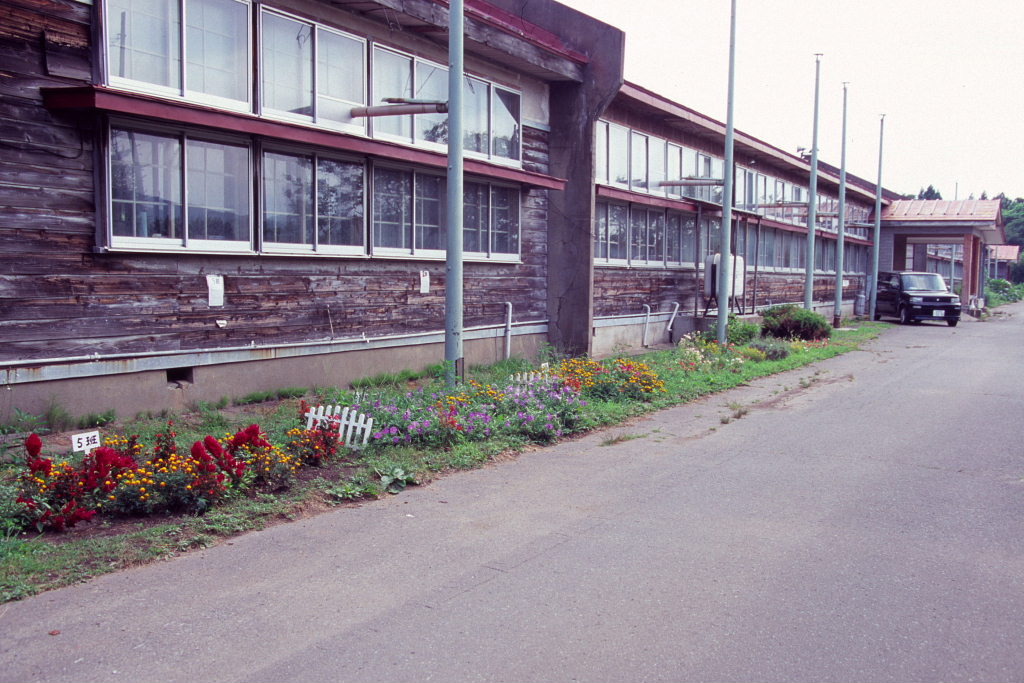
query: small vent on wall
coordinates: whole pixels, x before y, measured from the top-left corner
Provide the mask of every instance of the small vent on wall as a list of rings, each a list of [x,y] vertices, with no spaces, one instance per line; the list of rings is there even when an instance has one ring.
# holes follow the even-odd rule
[[[194,369],[191,367],[183,367],[179,368],[171,368],[166,370],[166,374],[167,382],[173,384],[182,384],[186,383],[190,384],[194,382]]]

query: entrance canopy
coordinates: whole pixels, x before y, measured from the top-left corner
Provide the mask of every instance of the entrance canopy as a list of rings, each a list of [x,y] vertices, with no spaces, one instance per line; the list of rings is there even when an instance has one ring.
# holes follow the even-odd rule
[[[965,299],[978,294],[981,288],[981,261],[983,246],[1003,244],[1006,240],[1000,200],[979,200],[970,199],[953,201],[939,200],[893,200],[883,211],[881,219],[881,242],[879,246],[880,270],[925,270],[926,244],[950,244],[963,246],[964,285],[961,294]]]

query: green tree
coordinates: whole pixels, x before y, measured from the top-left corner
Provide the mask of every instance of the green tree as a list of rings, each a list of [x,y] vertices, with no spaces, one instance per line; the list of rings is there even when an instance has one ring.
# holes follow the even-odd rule
[[[917,199],[930,200],[941,200],[942,196],[940,192],[934,188],[934,186],[930,184],[926,189],[921,189],[918,194]]]

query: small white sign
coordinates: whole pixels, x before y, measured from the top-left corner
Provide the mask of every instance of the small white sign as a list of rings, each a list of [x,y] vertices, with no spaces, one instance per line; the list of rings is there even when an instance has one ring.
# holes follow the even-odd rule
[[[72,448],[73,452],[88,452],[100,446],[100,434],[98,430],[94,431],[72,435]]]
[[[421,294],[425,294],[429,293],[430,288],[430,284],[429,271],[421,270],[420,273],[420,282],[419,291]]]
[[[224,280],[222,275],[207,275],[206,278],[208,289],[208,298],[209,306],[214,307],[224,306]]]

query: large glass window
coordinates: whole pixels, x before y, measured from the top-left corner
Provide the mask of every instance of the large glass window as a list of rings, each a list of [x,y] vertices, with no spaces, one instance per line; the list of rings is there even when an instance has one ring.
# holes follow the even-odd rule
[[[609,128],[609,178],[612,184],[628,188],[630,175],[629,156],[629,129],[610,123]]]
[[[333,124],[347,124],[362,127],[361,121],[353,122],[349,115],[352,107],[364,101],[364,45],[360,40],[302,21],[270,12],[264,12],[262,32],[262,105],[265,112],[287,118]]]
[[[108,80],[114,84],[169,95],[192,97],[232,108],[249,107],[250,11],[248,2],[236,0],[111,0],[107,7]]]
[[[518,255],[519,247],[519,192],[511,188],[471,182],[466,182],[464,199],[464,250],[468,253],[504,257]]]
[[[199,247],[232,250],[250,250],[251,246],[249,146],[241,144],[114,127],[109,135],[111,240],[114,246],[146,248],[170,248],[194,245]]]
[[[520,157],[520,95],[511,91],[496,87],[494,88],[492,129],[493,131],[491,152],[494,157],[518,161]]]
[[[344,252],[361,251],[363,244],[363,171],[363,164],[313,156],[266,152],[263,157],[263,239],[265,247],[271,250]]]
[[[466,77],[463,100],[464,149],[468,152],[473,152],[484,154],[488,152],[490,144],[489,129],[490,91],[487,83],[476,78]]]
[[[423,100],[448,101],[448,69],[422,62],[417,62],[415,66],[416,77],[415,90],[415,98]],[[448,114],[434,113],[432,114],[422,114],[415,116],[415,134],[417,140],[446,145],[448,141]]]

